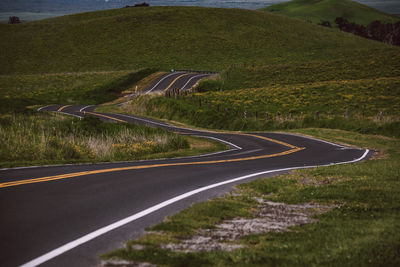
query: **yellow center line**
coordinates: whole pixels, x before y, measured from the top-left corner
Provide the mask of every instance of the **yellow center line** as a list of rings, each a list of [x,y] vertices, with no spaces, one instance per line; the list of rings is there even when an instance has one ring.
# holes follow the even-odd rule
[[[0,188],[15,186],[26,184],[45,182],[64,179],[82,176],[96,174],[113,172],[120,171],[136,170],[163,167],[176,166],[197,165],[212,164],[245,161],[269,158],[281,156],[291,154],[301,150],[306,149],[304,148],[297,147],[283,152],[272,154],[256,156],[244,158],[231,159],[223,160],[210,161],[192,162],[188,162],[172,163],[162,164],[146,165],[125,167],[105,169],[72,173],[45,177],[31,179],[27,179],[18,181],[10,182],[0,183]]]
[[[66,105],[61,107],[56,111],[61,111],[66,108],[72,105]]]
[[[87,171],[72,173],[43,177],[39,178],[27,179],[16,181],[0,183],[0,188],[10,187],[14,186],[58,180],[71,178],[95,174],[114,172],[119,171],[123,171],[145,169],[163,167],[176,166],[197,165],[212,164],[225,163],[245,161],[253,160],[270,158],[275,157],[282,156],[294,153],[306,149],[303,147],[299,147],[277,140],[262,136],[251,134],[240,134],[246,136],[250,136],[262,139],[282,145],[290,148],[290,150],[284,151],[279,153],[256,156],[250,157],[231,159],[210,161],[190,162],[167,163],[161,164],[146,165],[125,167],[104,169],[91,171]],[[128,122],[123,120],[122,120],[105,115],[97,113],[89,112],[84,112],[86,113],[107,118],[121,122]]]
[[[258,138],[270,141],[276,143],[280,144],[287,147],[292,148],[292,149],[297,148],[296,146],[280,141],[266,137],[252,134],[242,134],[240,135],[251,136]]]
[[[172,81],[172,83],[163,91],[166,91],[180,78],[184,76],[191,75],[189,74],[183,74],[179,76]]]
[[[105,115],[99,113],[95,113],[86,111],[83,112],[86,114],[90,114],[95,116],[99,116],[113,120],[120,122],[127,123],[127,121],[119,119]]]

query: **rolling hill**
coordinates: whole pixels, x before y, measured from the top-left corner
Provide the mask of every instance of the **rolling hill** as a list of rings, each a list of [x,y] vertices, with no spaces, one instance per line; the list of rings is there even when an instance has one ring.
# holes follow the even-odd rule
[[[0,74],[22,74],[130,70],[148,67],[154,67],[167,70],[171,68],[190,68],[214,70],[223,70],[232,64],[243,63],[262,65],[269,64],[287,64],[314,61],[347,60],[353,57],[369,59],[370,55],[385,55],[394,61],[398,58],[399,50],[389,46],[297,20],[261,11],[190,7],[151,7],[149,8],[127,8],[78,14],[14,25],[0,25]]]
[[[319,23],[322,21],[330,21],[332,25],[336,17],[343,17],[352,22],[363,25],[367,25],[376,20],[384,22],[394,22],[399,21],[398,17],[390,15],[370,7],[351,0],[295,0],[270,6],[262,10],[295,18],[313,22],[314,23]]]

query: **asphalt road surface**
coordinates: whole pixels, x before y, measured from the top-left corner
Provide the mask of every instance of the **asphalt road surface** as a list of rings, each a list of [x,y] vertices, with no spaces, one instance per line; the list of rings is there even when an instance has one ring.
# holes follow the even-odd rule
[[[200,131],[176,127],[163,123],[135,116],[99,113],[93,111],[95,106],[66,106],[54,105],[41,108],[42,111],[60,112],[80,117],[93,116],[109,121],[135,123],[164,128],[181,133],[219,140],[230,147],[222,152],[186,158],[110,163],[21,168],[0,170],[0,207],[1,217],[0,238],[1,242],[0,259],[1,266],[35,266],[41,264],[45,266],[98,266],[98,255],[124,245],[125,241],[138,237],[143,234],[145,228],[163,220],[163,218],[187,207],[194,203],[218,196],[231,190],[233,185],[261,177],[267,177],[294,169],[334,164],[353,163],[364,159],[369,156],[369,151],[347,147],[318,140],[294,135],[275,133],[231,134]],[[169,84],[183,74],[176,74],[170,77]]]
[[[181,90],[187,90],[191,88],[199,81],[204,78],[211,76],[216,74],[210,73],[189,72],[183,71],[178,71],[170,73],[164,75],[155,81],[149,88],[145,90],[145,93],[165,91],[172,90],[177,88]]]

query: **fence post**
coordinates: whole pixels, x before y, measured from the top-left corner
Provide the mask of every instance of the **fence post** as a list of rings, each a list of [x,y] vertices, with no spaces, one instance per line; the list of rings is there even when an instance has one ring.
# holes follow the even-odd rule
[[[345,118],[348,119],[348,108],[346,108],[345,113]]]
[[[381,111],[379,111],[379,121],[382,121],[383,117],[383,112]]]
[[[245,110],[243,114],[245,120],[247,117],[247,112]]]
[[[267,122],[269,118],[269,113],[267,112],[265,112],[265,117]]]

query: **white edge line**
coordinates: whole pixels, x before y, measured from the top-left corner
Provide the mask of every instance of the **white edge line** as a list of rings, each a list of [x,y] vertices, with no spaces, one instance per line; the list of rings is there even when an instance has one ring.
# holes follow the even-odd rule
[[[169,124],[165,124],[156,122],[141,118],[133,116],[122,114],[117,113],[112,115],[117,115],[137,120],[146,122],[150,124],[158,125],[175,129],[182,130],[187,130],[195,132],[204,133],[211,133],[222,134],[220,133],[207,130],[201,130],[193,129],[182,127],[176,126]]]
[[[106,164],[120,164],[127,163],[148,162],[166,160],[170,160],[185,159],[201,157],[210,156],[227,152],[229,152],[242,149],[242,148],[234,144],[224,140],[213,137],[193,135],[190,136],[212,139],[213,139],[232,146],[235,148],[226,150],[211,153],[196,155],[184,157],[164,158],[153,159],[139,160],[128,161],[106,162],[100,162],[69,164],[63,164],[45,165],[31,166],[17,167],[5,168],[1,168],[0,171],[15,170],[27,169],[42,168],[58,167],[67,166],[84,166]],[[64,113],[68,115],[74,115],[72,114]]]
[[[52,106],[52,104],[50,105],[44,106],[37,109],[37,111],[39,111],[45,108]]]
[[[15,170],[24,169],[49,167],[70,166],[88,165],[111,164],[116,164],[137,162],[158,161],[168,159],[172,158],[160,158],[160,159],[141,160],[129,161],[107,162],[101,162],[74,164],[60,164],[50,165],[28,166],[20,167],[4,168],[0,169],[0,171]],[[193,131],[202,132],[215,133],[215,132],[204,130],[197,130],[159,123],[152,121],[136,117],[123,114],[113,114],[134,119],[141,121],[148,122],[148,123],[177,129],[189,130]],[[303,138],[317,141],[333,145],[338,147],[349,148],[344,146],[343,146],[323,140],[317,139],[302,135],[290,133],[279,133],[277,134],[290,135],[297,136]],[[204,154],[196,156],[182,157],[173,158],[171,159],[182,159],[208,156],[232,151],[237,149],[230,149],[232,150],[227,150],[208,154]],[[58,112],[68,115],[75,116],[82,118],[77,115],[62,112]],[[199,136],[197,137],[203,137],[213,139],[213,137]],[[355,148],[354,149],[362,150],[363,149]],[[230,142],[225,141],[224,143],[228,143]],[[243,148],[238,147],[239,150]],[[224,140],[218,140],[222,142]],[[232,145],[237,146],[235,145],[230,143]],[[348,147],[352,149],[354,148]]]
[[[89,105],[87,106],[86,106],[80,109],[79,111],[81,112],[85,110],[85,109],[93,106],[95,105]]]
[[[136,117],[123,114],[117,114],[119,113],[113,115],[119,115],[121,116],[146,122],[150,124],[158,125],[175,129],[189,130],[194,132],[198,132],[215,133],[219,134],[221,133],[205,130],[199,130],[182,127],[166,124],[159,123],[141,118]],[[303,135],[291,133],[279,132],[275,132],[278,134],[286,135],[290,135],[299,137],[316,141],[328,144],[337,147],[347,149],[356,149],[361,150],[363,149],[357,148],[355,148],[338,144],[324,140],[318,139]]]
[[[141,118],[127,115],[123,114],[112,114],[114,115],[118,115],[120,116],[129,118],[145,122],[147,122],[147,123],[161,126],[166,127],[171,127],[170,125],[156,122]],[[171,128],[179,128],[177,127],[171,126],[173,127]]]
[[[256,149],[252,150],[247,150],[246,152],[246,150],[242,152],[232,154],[229,156],[237,156],[251,153],[255,152],[262,151],[262,149]]]
[[[239,150],[243,149],[242,148],[230,142],[217,138],[208,136],[194,135],[192,136],[197,137],[199,137],[206,138],[222,142],[223,143],[227,144]]]
[[[158,125],[175,129],[187,130],[201,133],[201,132],[222,134],[224,133],[215,132],[207,130],[200,130],[182,127],[172,125],[168,124],[164,124],[156,122],[141,118],[133,116],[122,114],[117,113],[112,115],[117,115],[149,123],[150,124]],[[338,144],[324,140],[318,139],[303,135],[291,133],[281,132],[275,132],[278,134],[286,135],[290,135],[299,137],[316,141],[324,143],[341,148],[348,149],[355,149],[362,150],[362,149]]]
[[[210,74],[200,74],[202,75],[197,75],[190,78],[187,82],[188,83],[184,83],[186,84],[182,87],[182,90],[185,90],[185,88],[189,82],[193,79],[197,77],[207,76]]]
[[[55,111],[56,113],[60,113],[66,115],[74,116],[82,119],[84,117],[77,115],[68,113],[60,111]],[[53,105],[49,105],[42,107],[36,110],[39,111],[44,108],[51,106]],[[88,106],[84,108],[90,107]]]
[[[175,74],[179,74],[184,72],[174,72],[172,73],[167,75],[158,81],[152,88],[145,92],[145,94],[148,94],[149,93],[156,87],[164,80],[168,77],[173,75]]]
[[[229,152],[235,151],[238,149],[230,149],[228,150],[220,151],[206,154],[196,155],[178,158],[172,158],[175,159],[182,159],[197,158],[211,156],[215,155]]]
[[[22,267],[30,267],[37,266],[54,258],[74,248],[113,230],[136,220],[174,203],[191,196],[210,189],[231,183],[266,174],[277,172],[283,172],[293,170],[328,166],[353,163],[363,160],[369,153],[369,149],[366,149],[362,156],[354,160],[343,162],[311,166],[305,166],[286,168],[272,170],[255,173],[235,178],[221,182],[202,187],[185,193],[160,203],[135,214],[92,232],[82,237],[72,241],[20,266]]]
[[[73,114],[60,111],[58,111],[56,112],[62,114],[66,115],[78,117],[78,118],[82,119],[84,117],[77,115]]]
[[[289,133],[283,133],[285,134],[299,137],[316,141],[328,144],[334,146],[346,149],[358,149],[360,148],[355,148],[338,144],[327,141],[326,140],[318,139],[311,137],[299,134]]]

